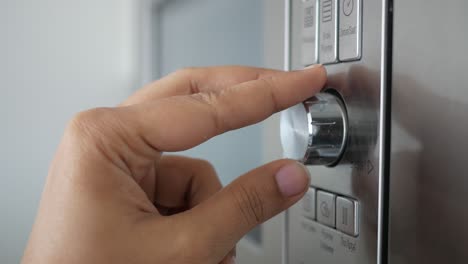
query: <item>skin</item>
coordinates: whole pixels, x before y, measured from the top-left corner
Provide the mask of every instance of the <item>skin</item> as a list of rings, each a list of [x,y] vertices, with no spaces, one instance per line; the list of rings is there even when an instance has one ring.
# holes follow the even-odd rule
[[[318,93],[326,82],[326,72],[321,66],[293,72],[286,72],[263,69],[232,67],[194,68],[178,71],[141,89],[116,108],[97,108],[77,114],[68,125],[50,168],[37,217],[22,262],[27,263],[185,263],[196,264],[235,263],[235,244],[251,229],[290,207],[304,195],[310,182],[307,170],[297,162],[290,160],[280,160],[272,162],[245,174],[223,189],[214,169],[207,161],[168,155],[162,153],[186,150],[198,145],[217,135],[262,121],[274,113],[294,105]]]

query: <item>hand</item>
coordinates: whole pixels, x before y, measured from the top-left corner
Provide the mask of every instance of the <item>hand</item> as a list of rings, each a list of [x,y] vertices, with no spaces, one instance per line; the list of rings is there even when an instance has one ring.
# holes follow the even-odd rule
[[[307,172],[303,166],[292,160],[279,160],[251,171],[223,189],[212,166],[205,161],[161,154],[189,149],[219,134],[259,122],[271,115],[311,97],[321,89],[326,80],[325,70],[320,66],[301,71],[287,72],[241,67],[224,67],[188,69],[174,73],[140,90],[117,108],[98,108],[77,114],[68,125],[49,172],[36,221],[22,263],[185,263],[198,264],[233,263],[235,245],[249,230],[291,206],[299,200],[307,190],[309,179]]]

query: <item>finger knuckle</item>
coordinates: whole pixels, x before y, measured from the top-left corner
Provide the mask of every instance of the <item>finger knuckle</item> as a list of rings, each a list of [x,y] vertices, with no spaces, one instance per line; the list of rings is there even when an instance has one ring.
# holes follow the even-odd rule
[[[280,103],[279,104],[280,100],[279,101],[277,95],[275,92],[277,85],[277,77],[273,76],[268,76],[260,79],[265,85],[268,89],[265,90],[268,92],[268,95],[271,100],[270,100],[272,108],[274,111],[278,111],[282,109],[282,107]]]
[[[220,133],[224,131],[231,130],[232,128],[228,121],[225,117],[225,114],[221,111],[223,111],[223,107],[221,107],[221,100],[222,94],[218,92],[207,92],[205,93],[200,93],[194,94],[190,96],[191,100],[197,104],[198,104],[205,108],[209,115],[213,122],[211,122],[214,126],[216,133]]]
[[[200,171],[209,172],[215,172],[215,169],[213,165],[209,161],[202,159],[195,159],[195,160],[198,165],[198,167]]]
[[[265,218],[265,204],[259,192],[257,187],[249,187],[244,185],[240,185],[237,189],[233,191],[234,193],[233,198],[234,196],[235,203],[242,216],[244,221],[250,226],[255,226],[263,222]]]
[[[190,97],[194,100],[204,105],[211,107],[216,108],[217,105],[219,100],[219,93],[215,92],[206,92],[202,93],[199,93],[191,95]]]
[[[222,184],[219,178],[215,168],[211,163],[205,160],[199,159],[194,159],[191,161],[191,165],[196,172],[195,172],[190,184],[192,189],[191,197],[206,197],[203,199],[208,199],[208,195],[210,196],[222,189]]]
[[[75,115],[71,120],[68,125],[66,129],[66,134],[74,138],[82,140],[95,140],[109,133],[105,132],[109,130],[114,126],[116,116],[111,108],[96,108],[81,112]]]
[[[266,76],[259,79],[261,81],[269,88],[273,88],[277,86],[277,77],[273,75],[268,75],[270,76]]]

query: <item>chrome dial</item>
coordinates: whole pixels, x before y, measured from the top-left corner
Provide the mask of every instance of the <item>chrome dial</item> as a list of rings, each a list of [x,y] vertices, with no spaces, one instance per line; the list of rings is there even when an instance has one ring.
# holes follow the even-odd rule
[[[281,116],[281,140],[285,157],[298,160],[306,165],[324,165],[331,166],[336,164],[339,160],[345,148],[348,130],[348,122],[345,107],[341,99],[330,93],[320,93],[304,102],[284,111]]]

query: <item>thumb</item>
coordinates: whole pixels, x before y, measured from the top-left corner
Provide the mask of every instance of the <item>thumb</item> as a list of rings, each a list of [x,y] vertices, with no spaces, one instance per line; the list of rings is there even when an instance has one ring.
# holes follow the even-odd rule
[[[256,169],[242,176],[205,202],[199,205],[189,212],[191,223],[195,225],[199,239],[206,248],[212,249],[211,256],[221,259],[230,251],[241,238],[253,228],[290,207],[303,197],[308,188],[310,179],[307,169],[300,163],[290,160],[279,160]]]

